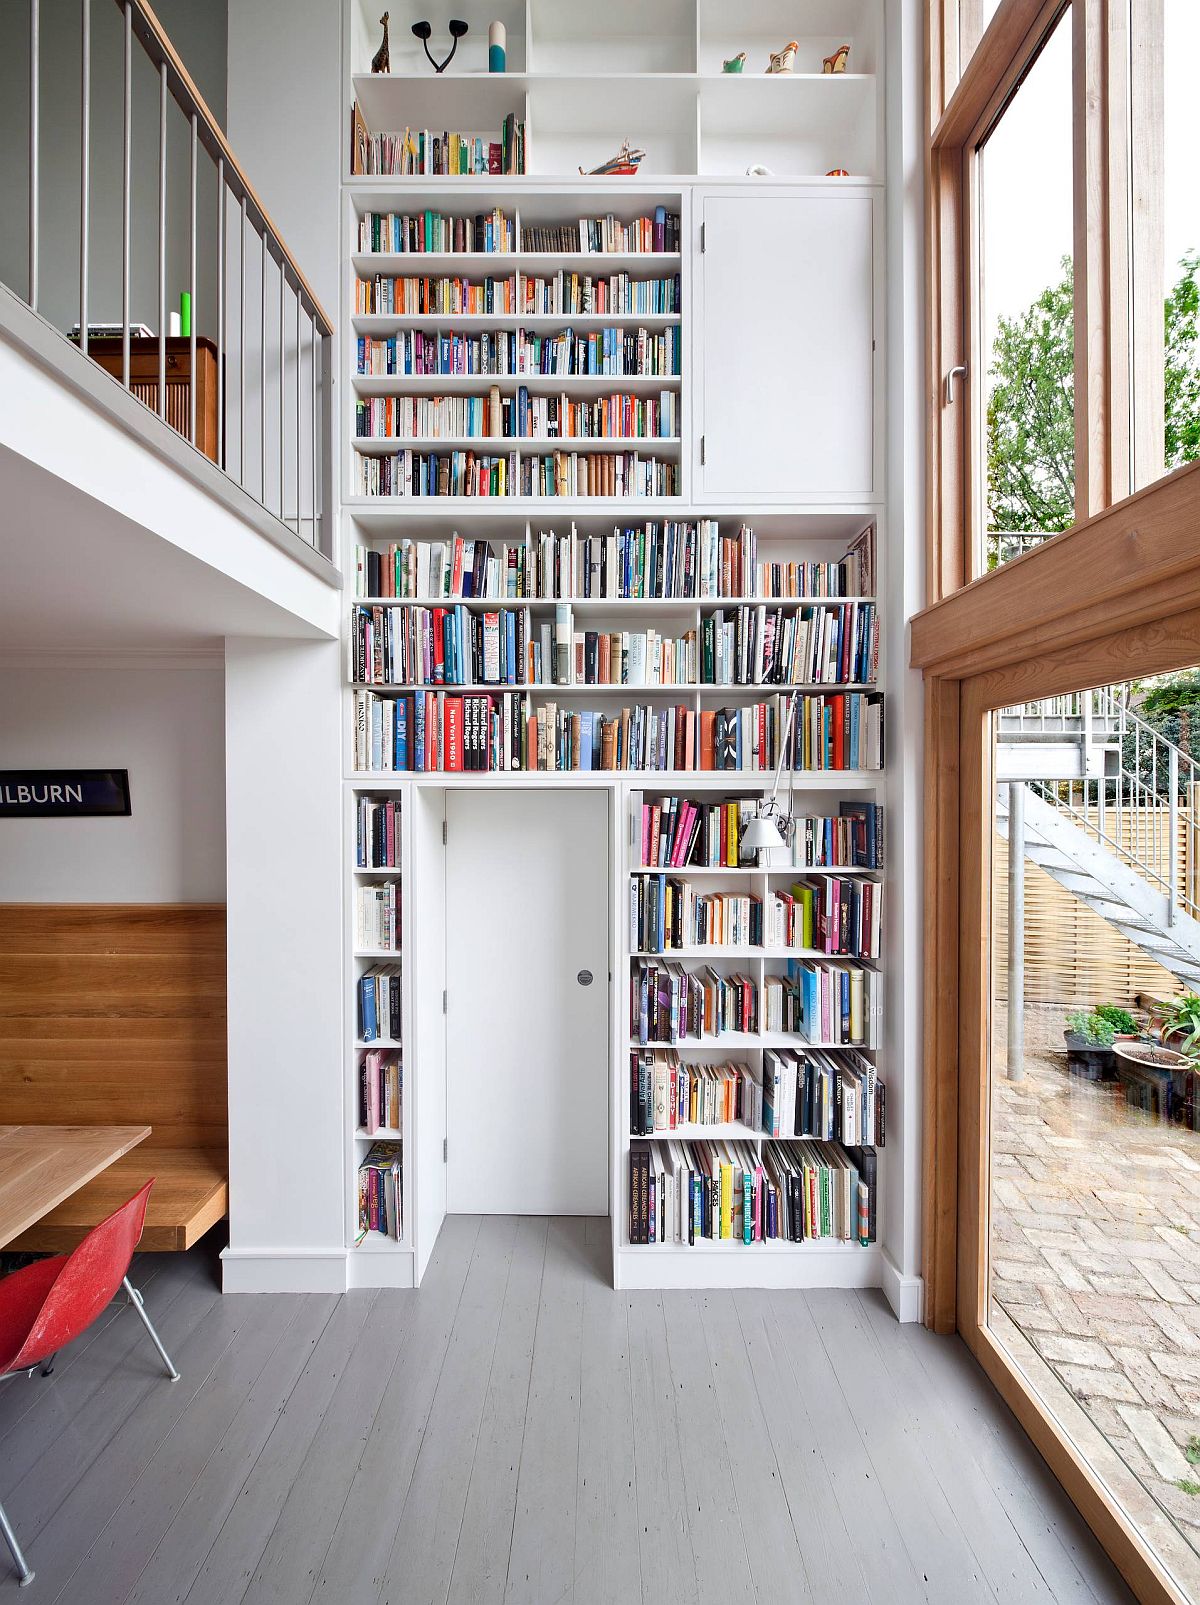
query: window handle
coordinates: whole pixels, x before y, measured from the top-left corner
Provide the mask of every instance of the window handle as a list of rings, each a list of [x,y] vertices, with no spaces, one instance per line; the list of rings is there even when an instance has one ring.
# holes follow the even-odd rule
[[[947,374],[945,384],[947,405],[953,405],[955,400],[955,382],[957,377],[961,377],[965,381],[968,374],[967,364],[958,364],[951,368]]]

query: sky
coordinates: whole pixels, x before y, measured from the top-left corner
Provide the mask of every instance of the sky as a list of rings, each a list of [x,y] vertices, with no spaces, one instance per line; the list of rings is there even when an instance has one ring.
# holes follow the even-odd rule
[[[1070,15],[1065,15],[988,142],[983,153],[983,219],[985,275],[984,348],[991,351],[998,316],[1017,316],[1059,275],[1059,262],[1072,248],[1071,100],[1070,89]],[[1166,35],[1165,70],[1165,288],[1176,282],[1178,261],[1185,250],[1200,248],[1200,185],[1195,176],[1193,119],[1195,64],[1200,55],[1200,3],[1196,0],[1164,0]]]

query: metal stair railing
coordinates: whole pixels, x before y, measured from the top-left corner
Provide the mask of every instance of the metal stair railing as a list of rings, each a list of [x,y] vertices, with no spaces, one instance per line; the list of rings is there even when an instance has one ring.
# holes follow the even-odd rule
[[[1200,764],[1130,709],[1125,698],[1107,686],[1088,691],[1085,722],[1116,733],[1116,771],[1066,780],[1036,780],[1027,782],[1038,795],[1166,895],[1168,924],[1174,924],[1180,908],[1193,918],[1200,918],[1200,886],[1197,874],[1200,845]]]

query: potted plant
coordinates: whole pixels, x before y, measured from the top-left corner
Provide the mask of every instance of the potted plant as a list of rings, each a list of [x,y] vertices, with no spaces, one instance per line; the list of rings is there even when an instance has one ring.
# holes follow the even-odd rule
[[[1106,1021],[1113,1026],[1116,1039],[1136,1039],[1140,1034],[1137,1022],[1133,1014],[1121,1006],[1111,1003],[1102,1003],[1095,1006],[1094,1015]]]
[[[1068,1071],[1090,1081],[1099,1081],[1110,1078],[1115,1074],[1113,1048],[1116,1033],[1112,1023],[1096,1012],[1089,1013],[1081,1010],[1068,1014],[1064,1034],[1067,1046]]]
[[[1200,1129],[1200,1090],[1197,1079],[1200,1074],[1200,994],[1186,993],[1172,1000],[1161,1016],[1160,1037],[1164,1049],[1174,1049],[1177,1056],[1170,1068],[1171,1092],[1168,1109],[1169,1117],[1193,1129]]]

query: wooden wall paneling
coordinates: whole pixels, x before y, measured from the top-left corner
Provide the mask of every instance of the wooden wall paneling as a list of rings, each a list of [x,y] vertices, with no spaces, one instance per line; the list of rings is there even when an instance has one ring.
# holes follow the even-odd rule
[[[161,1250],[186,1248],[227,1211],[227,1100],[225,907],[211,905],[0,905],[0,1124],[150,1124],[151,1137],[65,1202],[13,1247],[62,1252],[152,1175],[156,1176],[142,1247]]]
[[[938,1333],[954,1332],[956,1317],[956,1239],[958,1215],[958,987],[949,980],[957,974],[959,933],[958,905],[959,861],[959,682],[929,680],[925,687],[925,856],[923,1150],[923,1264],[925,1324]]]

